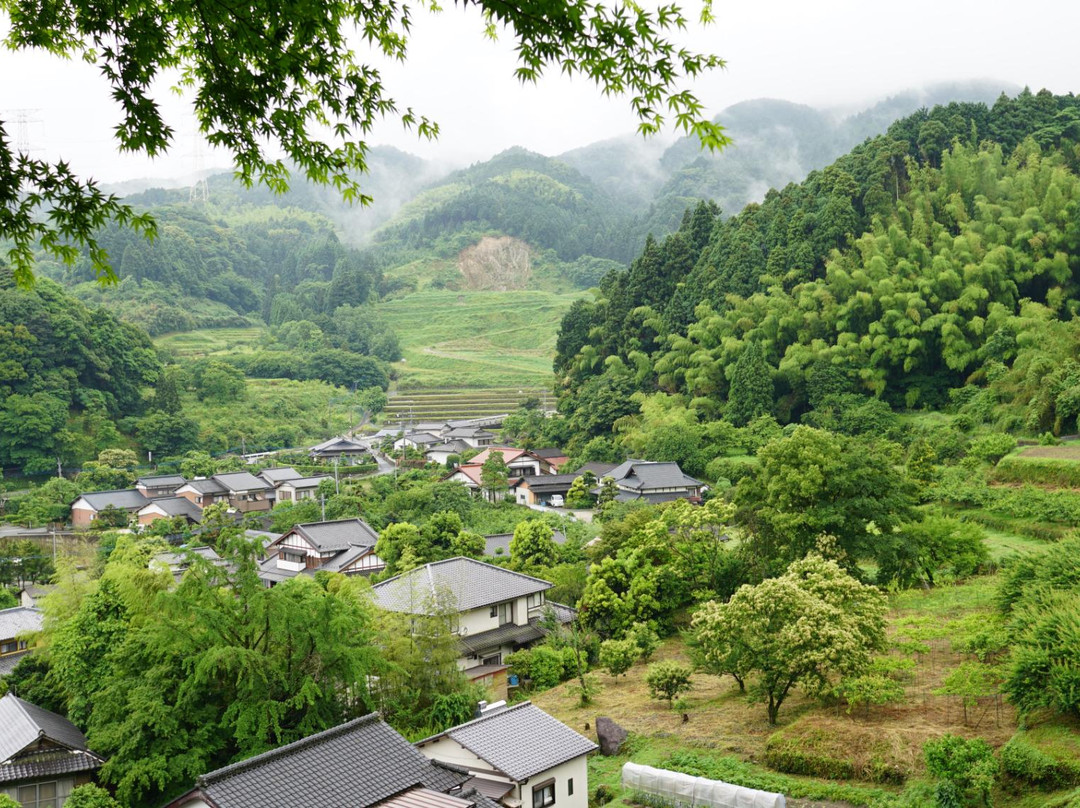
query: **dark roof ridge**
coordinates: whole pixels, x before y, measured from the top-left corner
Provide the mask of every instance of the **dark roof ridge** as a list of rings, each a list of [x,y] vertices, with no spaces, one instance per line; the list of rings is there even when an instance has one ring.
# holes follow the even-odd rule
[[[348,518],[301,523],[297,523],[294,527],[307,527],[340,523],[349,522],[364,522],[360,517],[350,517]]]
[[[84,492],[78,496],[83,497],[89,494],[105,494],[110,493],[133,492],[139,493],[136,488],[126,488],[122,489],[97,490]]]
[[[198,787],[202,788],[246,770],[263,765],[285,755],[291,754],[300,749],[315,745],[348,733],[357,727],[379,721],[379,713],[373,712],[286,745],[268,751],[239,762],[231,764],[197,778]]]

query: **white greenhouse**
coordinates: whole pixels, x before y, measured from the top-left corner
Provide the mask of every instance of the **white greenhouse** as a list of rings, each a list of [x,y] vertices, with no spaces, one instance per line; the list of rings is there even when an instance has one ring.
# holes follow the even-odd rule
[[[654,797],[668,805],[689,808],[700,806],[707,808],[786,808],[785,796],[781,794],[757,790],[709,779],[627,762],[623,767],[621,776],[623,788]]]

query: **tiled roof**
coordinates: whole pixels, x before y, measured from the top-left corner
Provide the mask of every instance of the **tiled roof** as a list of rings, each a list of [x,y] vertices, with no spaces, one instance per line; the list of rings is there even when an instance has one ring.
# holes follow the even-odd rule
[[[185,484],[182,488],[189,488],[195,492],[201,494],[220,494],[227,493],[228,489],[216,480],[212,478],[198,479],[192,480]]]
[[[198,779],[199,788],[219,808],[267,808],[271,806],[303,806],[307,808],[367,808],[417,786],[445,792],[462,783],[468,775],[432,762],[373,713],[307,738],[204,775]]]
[[[0,639],[9,639],[27,632],[38,631],[42,630],[42,612],[36,608],[19,606],[0,610]]]
[[[86,751],[70,751],[55,748],[43,751],[32,751],[23,756],[14,758],[10,763],[0,764],[0,782],[17,782],[45,778],[55,778],[59,776],[97,770],[104,764],[104,760],[92,752]]]
[[[376,603],[383,608],[392,611],[419,614],[427,613],[434,599],[447,598],[454,609],[460,612],[521,597],[551,588],[552,584],[546,581],[465,557],[455,558],[431,563],[381,582],[373,587]]]
[[[506,644],[513,643],[522,645],[540,639],[545,636],[544,632],[533,624],[519,625],[510,623],[487,631],[460,636],[458,640],[459,647],[468,654],[476,654],[482,651]]]
[[[401,440],[409,442],[418,445],[435,445],[441,442],[441,438],[437,435],[426,432],[413,432],[405,435]]]
[[[233,472],[214,475],[212,478],[232,492],[263,491],[272,487],[267,483],[248,472]]]
[[[0,677],[10,674],[22,659],[31,652],[29,649],[24,651],[0,656]]]
[[[0,762],[7,763],[25,749],[43,738],[78,752],[88,752],[86,738],[80,730],[67,719],[21,699],[9,693],[0,699]]]
[[[152,505],[158,507],[169,516],[185,516],[195,521],[202,520],[202,509],[197,505],[184,497],[167,497],[153,500],[140,510],[140,514]]]
[[[481,486],[481,465],[471,462],[469,463],[460,465],[450,474],[444,479],[452,478],[455,474],[460,473],[477,486]]]
[[[568,490],[572,484],[580,475],[576,473],[572,474],[552,474],[528,475],[521,478],[515,483],[515,487],[524,485],[534,492],[559,491]]]
[[[310,477],[303,477],[285,480],[281,485],[290,487],[294,489],[305,488],[317,488],[323,480],[331,480],[334,478],[329,475],[318,475]]]
[[[473,803],[459,797],[424,788],[417,787],[408,790],[392,797],[379,804],[382,808],[472,808]]]
[[[676,462],[653,462],[637,460],[628,460],[608,474],[622,487],[637,489],[646,489],[681,487],[701,487],[701,482],[684,474]]]
[[[428,447],[427,446],[426,453],[437,452],[441,452],[460,453],[468,450],[472,448],[465,440],[454,439]]]
[[[149,488],[160,488],[169,486],[176,487],[183,486],[187,480],[181,475],[157,475],[153,476],[140,477],[136,481],[137,485],[142,485]]]
[[[99,512],[110,506],[124,510],[139,510],[151,501],[134,488],[121,490],[92,492],[82,494],[81,499],[88,503],[94,510]]]
[[[284,481],[298,479],[304,476],[292,467],[275,467],[266,469],[259,473],[259,477],[272,484],[279,483]]]
[[[367,452],[368,450],[365,445],[353,439],[339,436],[312,447],[310,448],[309,453],[319,453],[330,452],[334,453],[341,452]]]
[[[556,448],[544,448],[540,449],[536,449],[532,450],[534,454],[545,459],[556,458],[563,458],[567,456],[563,450]]]
[[[583,464],[577,469],[576,474],[581,475],[588,470],[596,476],[598,480],[606,476],[611,476],[611,472],[618,467],[618,464],[599,462],[588,462]]]
[[[513,533],[502,533],[500,534],[491,534],[485,536],[485,555],[490,556],[510,557],[509,545],[513,537]],[[563,545],[566,541],[566,536],[564,532],[559,530],[554,530],[552,537],[556,544]],[[497,552],[499,548],[503,549],[501,553]]]
[[[502,455],[504,461],[508,464],[523,457],[532,458],[531,454],[525,450],[517,448],[492,446],[485,449],[470,460],[470,463],[482,466],[485,461],[494,453],[498,453]]]
[[[435,738],[447,736],[514,780],[521,781],[597,749],[597,745],[527,701],[514,706],[494,711],[477,719],[450,729]]]
[[[471,426],[452,427],[447,431],[446,436],[452,438],[466,438],[471,437],[475,438],[486,437],[494,437],[494,433],[481,427]]]
[[[358,518],[341,520],[298,524],[289,532],[295,532],[304,538],[320,552],[340,551],[355,546],[373,546],[378,540],[378,534],[365,522]]]

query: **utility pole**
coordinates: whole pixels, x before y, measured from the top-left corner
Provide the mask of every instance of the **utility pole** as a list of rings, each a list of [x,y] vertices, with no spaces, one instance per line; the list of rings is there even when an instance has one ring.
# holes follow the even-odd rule
[[[339,466],[340,456],[335,456],[334,461],[335,492],[336,494],[340,494],[339,478],[338,471]]]

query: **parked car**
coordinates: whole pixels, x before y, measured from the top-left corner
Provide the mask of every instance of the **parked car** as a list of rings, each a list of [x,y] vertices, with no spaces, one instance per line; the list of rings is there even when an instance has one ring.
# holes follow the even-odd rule
[[[551,497],[549,504],[553,507],[559,508],[564,507],[565,503],[563,495],[556,494]]]

